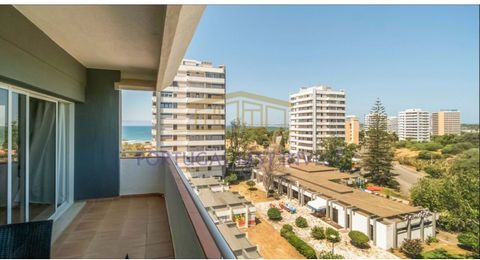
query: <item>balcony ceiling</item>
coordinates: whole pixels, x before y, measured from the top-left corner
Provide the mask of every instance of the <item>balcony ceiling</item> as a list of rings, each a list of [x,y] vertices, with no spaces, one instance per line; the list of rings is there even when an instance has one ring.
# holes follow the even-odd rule
[[[130,85],[144,85],[144,87],[160,90],[168,86],[173,79],[192,37],[205,6],[137,5],[39,5],[22,5],[15,7],[55,42],[87,68],[121,70],[122,80]]]

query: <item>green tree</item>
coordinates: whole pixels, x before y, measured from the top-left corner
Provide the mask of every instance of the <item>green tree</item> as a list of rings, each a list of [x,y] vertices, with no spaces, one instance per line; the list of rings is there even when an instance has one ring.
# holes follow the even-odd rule
[[[230,140],[230,144],[227,150],[227,157],[230,167],[239,159],[244,157],[247,151],[247,147],[251,142],[252,138],[250,134],[246,129],[245,124],[241,122],[238,119],[231,122],[231,127],[226,132],[226,139]]]
[[[357,146],[354,144],[349,144],[344,147],[342,154],[338,163],[338,166],[339,170],[343,172],[352,170],[353,164],[353,157],[354,157],[357,150]]]
[[[384,107],[378,98],[371,111],[371,121],[367,130],[365,146],[366,150],[363,162],[364,162],[364,169],[368,172],[365,176],[372,182],[379,185],[397,189],[399,188],[399,184],[395,179],[395,174],[391,172],[392,166],[393,155],[391,138],[387,131],[387,116]]]
[[[438,179],[422,178],[419,182],[410,189],[411,198],[412,202],[415,206],[420,206],[425,207],[433,211],[438,212],[444,209],[444,202],[442,201],[442,197],[443,181]]]

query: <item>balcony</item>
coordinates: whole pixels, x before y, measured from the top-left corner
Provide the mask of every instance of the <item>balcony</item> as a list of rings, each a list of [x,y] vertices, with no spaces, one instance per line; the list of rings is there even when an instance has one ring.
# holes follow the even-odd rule
[[[82,207],[76,218],[67,212],[64,217],[74,219],[57,238],[52,247],[52,257],[57,258],[125,258],[128,253],[128,258],[236,258],[232,251],[195,193],[181,170],[168,154],[159,152],[146,157],[122,157],[121,162],[120,183],[120,197],[89,200],[85,202],[77,202],[73,208]],[[55,225],[59,225],[63,220],[58,220]]]

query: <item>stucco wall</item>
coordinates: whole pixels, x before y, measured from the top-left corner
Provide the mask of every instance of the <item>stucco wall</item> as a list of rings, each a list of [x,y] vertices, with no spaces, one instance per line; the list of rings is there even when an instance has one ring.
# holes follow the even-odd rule
[[[58,97],[64,98],[75,101],[85,101],[86,69],[78,62],[12,6],[4,5],[0,7],[0,80],[9,83]]]
[[[161,170],[162,164],[161,160],[165,158],[122,158],[120,161],[120,195],[144,194],[153,193],[164,193],[164,171]]]
[[[367,235],[368,235],[368,227],[367,225],[368,217],[360,213],[354,211],[352,215],[352,230],[355,230],[360,231]]]

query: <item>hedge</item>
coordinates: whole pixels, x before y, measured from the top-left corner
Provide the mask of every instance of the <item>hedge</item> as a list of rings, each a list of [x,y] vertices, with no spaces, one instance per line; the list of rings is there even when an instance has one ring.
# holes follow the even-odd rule
[[[305,228],[308,227],[308,224],[306,219],[300,216],[301,217],[297,217],[295,221],[296,226],[301,228]]]
[[[353,245],[359,248],[368,248],[370,247],[369,243],[368,245],[369,239],[367,235],[359,231],[357,231],[353,230],[349,232],[348,235],[350,237],[352,245]]]
[[[282,218],[280,211],[276,208],[271,208],[267,211],[267,215],[270,220],[281,220]]]
[[[296,236],[294,232],[289,229],[293,228],[289,225],[284,225],[281,230],[280,232],[281,236],[285,238],[292,246],[296,248],[297,251],[308,259],[316,259],[316,253],[314,249],[301,239],[297,236]]]
[[[333,252],[327,251],[321,251],[318,256],[319,259],[343,259],[345,258],[341,255],[332,253]]]
[[[311,231],[311,236],[316,239],[319,240],[325,239],[325,232],[323,227],[314,226]]]

